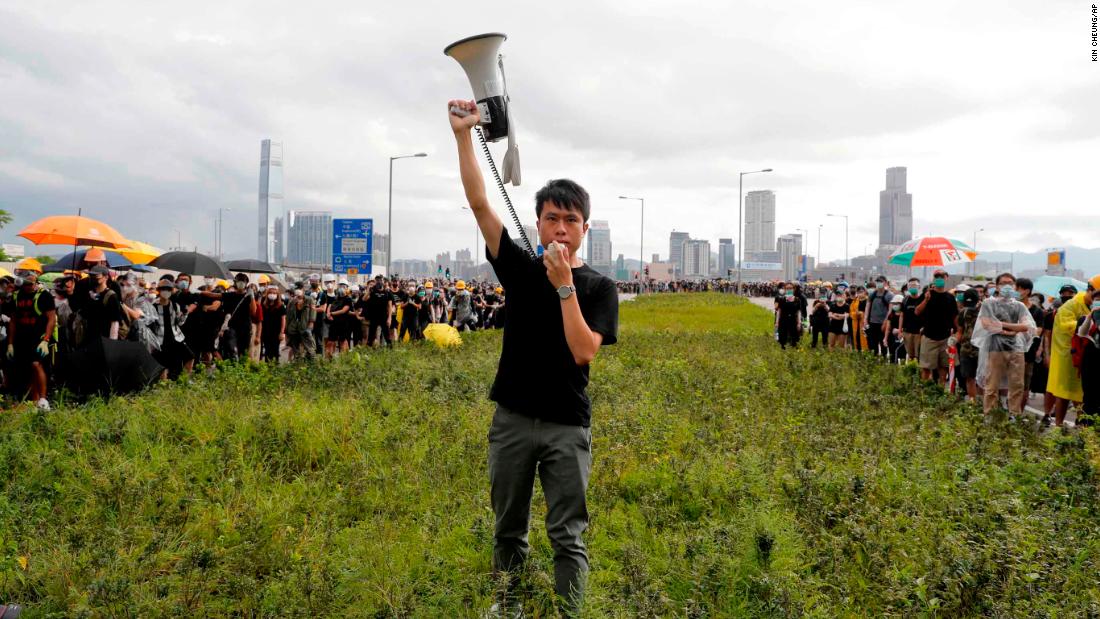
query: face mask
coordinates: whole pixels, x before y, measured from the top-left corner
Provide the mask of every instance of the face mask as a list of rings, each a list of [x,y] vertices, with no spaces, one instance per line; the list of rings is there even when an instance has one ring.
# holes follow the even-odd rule
[[[901,304],[893,304],[895,305],[891,305],[891,307],[892,311],[896,312],[900,312],[901,308]]]
[[[876,290],[876,286],[874,285],[869,285],[866,289],[870,292],[872,292]]]
[[[794,296],[794,292],[790,290],[789,290],[785,292],[785,296],[788,297],[792,297]]]
[[[964,301],[964,295],[960,293],[959,293],[955,295],[956,301],[960,303]]]
[[[177,282],[177,285],[179,289],[185,291],[189,289],[190,282],[185,280]]]
[[[206,286],[211,287],[212,287],[216,279],[212,278],[204,278],[204,282]]]
[[[947,281],[943,278],[934,278],[933,283],[934,287],[939,288],[941,288],[945,286],[946,282]]]
[[[341,288],[342,289],[337,290],[337,295],[340,296],[344,296],[348,293],[347,292],[345,289]]]
[[[915,296],[919,293],[919,289],[915,287],[909,287],[908,292],[911,296]]]
[[[325,285],[325,289],[328,291],[332,291],[334,287],[333,284],[330,283]]]
[[[171,291],[167,290],[161,290],[159,293],[159,297],[164,300],[168,300],[171,296]]]
[[[1094,300],[1091,307],[1092,307],[1093,312],[1094,311],[1100,310],[1100,300]]]
[[[272,294],[267,294],[267,298],[272,301],[276,300],[278,298],[278,294],[276,293],[270,293]]]
[[[1015,294],[1014,288],[1010,285],[1004,285],[1000,287],[1001,296],[1005,298],[1013,298]]]

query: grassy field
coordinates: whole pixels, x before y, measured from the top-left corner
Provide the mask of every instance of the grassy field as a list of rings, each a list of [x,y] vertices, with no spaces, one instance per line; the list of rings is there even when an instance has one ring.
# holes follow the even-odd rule
[[[882,366],[860,355],[781,351],[771,338],[768,313],[725,295],[668,295],[642,298],[622,305],[620,344],[604,349],[592,369],[594,464],[589,494],[592,522],[587,537],[592,566],[587,612],[591,617],[1100,616],[1100,500],[1086,435],[1040,437],[1022,425],[984,425],[979,412],[918,383],[910,370]],[[475,617],[489,605],[492,524],[486,472],[486,436],[493,407],[486,397],[496,364],[501,333],[473,333],[459,351],[412,345],[392,352],[350,354],[332,364],[226,368],[215,377],[160,387],[146,394],[42,413],[27,407],[4,413],[0,425],[0,599],[24,602],[31,617],[273,616]],[[543,501],[537,493],[528,584],[530,616],[551,616],[551,552],[542,523]]]

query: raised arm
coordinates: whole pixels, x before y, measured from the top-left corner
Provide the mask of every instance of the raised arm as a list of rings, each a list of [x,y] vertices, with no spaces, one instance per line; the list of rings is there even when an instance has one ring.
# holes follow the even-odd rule
[[[456,139],[461,179],[469,206],[473,213],[491,255],[497,257],[504,224],[488,202],[483,178],[479,168],[474,148],[471,129],[480,121],[475,101],[454,100],[448,103],[448,110],[455,107],[466,111],[468,115],[461,116],[449,111],[450,123]]]

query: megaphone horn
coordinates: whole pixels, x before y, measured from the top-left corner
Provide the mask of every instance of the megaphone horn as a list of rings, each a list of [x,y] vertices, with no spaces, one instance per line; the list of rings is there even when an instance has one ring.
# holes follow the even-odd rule
[[[508,119],[506,94],[500,64],[499,48],[506,39],[506,35],[499,33],[488,33],[462,39],[444,48],[444,54],[454,58],[463,68],[470,82],[478,108],[480,120],[486,139],[492,143],[508,136]]]

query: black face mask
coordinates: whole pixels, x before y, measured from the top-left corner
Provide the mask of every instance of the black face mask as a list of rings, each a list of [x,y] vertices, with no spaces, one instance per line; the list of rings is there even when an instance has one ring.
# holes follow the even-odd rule
[[[1063,304],[1070,302],[1074,297],[1072,296],[1064,296],[1060,297]]]

